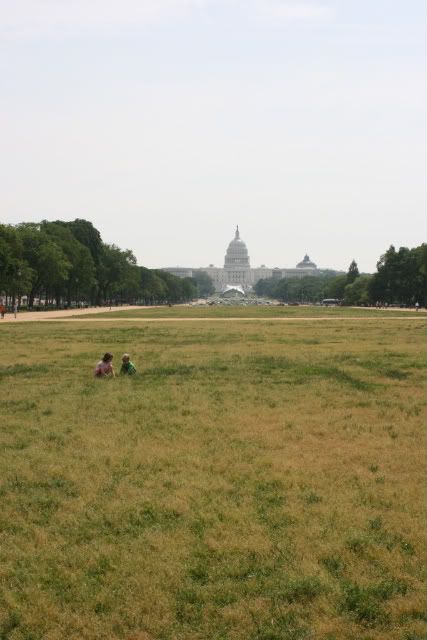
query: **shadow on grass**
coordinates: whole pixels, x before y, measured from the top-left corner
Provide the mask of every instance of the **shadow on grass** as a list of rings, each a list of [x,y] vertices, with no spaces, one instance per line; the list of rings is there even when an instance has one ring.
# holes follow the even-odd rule
[[[37,403],[33,401],[25,400],[0,400],[0,409],[9,410],[13,412],[26,412],[37,408]]]
[[[377,385],[360,379],[337,367],[325,365],[299,363],[284,357],[264,356],[254,356],[247,359],[248,364],[260,373],[267,375],[271,375],[277,372],[285,372],[291,375],[293,380],[303,383],[314,377],[327,379],[342,384],[348,385],[360,391],[372,391]]]
[[[352,615],[359,623],[370,626],[378,624],[386,624],[388,621],[388,616],[383,607],[383,603],[388,600],[397,595],[405,595],[407,592],[407,587],[405,583],[397,580],[385,580],[378,583],[365,586],[361,586],[355,583],[349,582],[345,582],[343,586],[343,598],[341,604],[341,610]]]
[[[45,373],[49,372],[49,366],[42,364],[29,365],[21,364],[17,364],[9,366],[0,366],[0,379],[3,378],[16,376],[33,377],[37,376],[38,374]]]

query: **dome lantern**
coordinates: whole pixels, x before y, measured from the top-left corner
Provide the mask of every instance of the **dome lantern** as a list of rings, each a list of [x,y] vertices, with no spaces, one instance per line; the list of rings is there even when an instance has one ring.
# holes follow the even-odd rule
[[[312,262],[309,257],[306,253],[302,261],[297,264],[296,267],[298,269],[317,269],[317,265],[313,262]]]

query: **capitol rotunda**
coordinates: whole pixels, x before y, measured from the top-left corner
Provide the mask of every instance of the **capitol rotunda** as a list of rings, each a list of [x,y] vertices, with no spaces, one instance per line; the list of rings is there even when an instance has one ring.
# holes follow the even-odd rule
[[[162,269],[179,277],[191,277],[198,272],[205,272],[211,277],[217,292],[223,292],[232,287],[237,287],[247,294],[260,279],[277,278],[299,278],[309,275],[317,276],[323,273],[311,260],[308,255],[293,268],[269,268],[264,265],[256,268],[251,268],[247,246],[240,236],[239,228],[237,225],[234,237],[229,244],[225,255],[223,268],[211,264],[206,267],[193,268],[189,267],[169,267]]]

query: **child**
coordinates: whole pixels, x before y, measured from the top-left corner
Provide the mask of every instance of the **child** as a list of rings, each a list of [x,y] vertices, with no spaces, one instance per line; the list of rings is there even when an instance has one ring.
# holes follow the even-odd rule
[[[97,363],[94,373],[95,377],[115,377],[115,373],[112,365],[113,355],[108,352],[103,355],[102,360]]]
[[[125,353],[122,358],[122,363],[120,371],[121,376],[122,375],[132,375],[136,373],[136,369],[132,362],[131,363],[129,354]]]

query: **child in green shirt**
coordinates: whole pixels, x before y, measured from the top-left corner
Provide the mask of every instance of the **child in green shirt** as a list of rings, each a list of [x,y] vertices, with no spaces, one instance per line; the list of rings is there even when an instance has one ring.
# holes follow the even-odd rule
[[[122,375],[132,375],[136,373],[136,369],[134,365],[130,360],[130,358],[129,354],[125,353],[122,358],[122,363],[120,371],[121,376]]]

